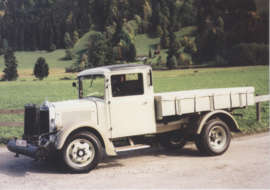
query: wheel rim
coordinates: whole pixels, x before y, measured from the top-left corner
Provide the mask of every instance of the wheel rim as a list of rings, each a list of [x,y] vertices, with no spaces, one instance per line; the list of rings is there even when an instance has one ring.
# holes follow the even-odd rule
[[[216,149],[220,149],[225,146],[226,140],[226,133],[224,129],[220,126],[216,126],[212,128],[209,134],[209,142],[212,148]]]
[[[91,163],[94,158],[95,154],[95,150],[93,144],[87,140],[83,139],[77,139],[73,141],[72,141],[67,148],[66,155],[68,162],[72,165],[76,167],[82,167],[86,166]]]

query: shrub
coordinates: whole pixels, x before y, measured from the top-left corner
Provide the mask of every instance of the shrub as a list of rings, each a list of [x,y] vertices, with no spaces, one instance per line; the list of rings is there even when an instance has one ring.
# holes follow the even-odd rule
[[[75,57],[75,55],[72,49],[68,49],[67,51],[66,49],[66,54],[65,59],[68,60],[73,60]]]

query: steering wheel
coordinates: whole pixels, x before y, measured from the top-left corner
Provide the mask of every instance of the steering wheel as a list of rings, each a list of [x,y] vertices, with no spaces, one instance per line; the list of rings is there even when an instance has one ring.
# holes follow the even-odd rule
[[[118,94],[121,95],[124,93],[118,88],[115,88],[115,91],[113,93],[113,97],[116,93],[120,93]]]

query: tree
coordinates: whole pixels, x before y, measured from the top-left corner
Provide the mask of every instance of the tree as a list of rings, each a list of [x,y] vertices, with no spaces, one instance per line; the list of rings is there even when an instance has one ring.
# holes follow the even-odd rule
[[[3,39],[2,45],[4,52],[8,49],[9,45],[8,44],[7,39]]]
[[[161,67],[162,65],[162,58],[163,57],[159,56],[157,62],[157,66]]]
[[[171,45],[168,52],[167,63],[172,56],[177,56],[178,51],[181,47],[181,43],[177,41],[174,41]]]
[[[4,72],[3,79],[6,80],[10,81],[15,80],[17,80],[18,76],[17,67],[18,66],[16,58],[14,54],[14,53],[10,47],[6,50],[6,51],[4,55],[6,69],[5,67],[3,71]]]
[[[152,57],[152,52],[150,48],[149,50],[149,53],[148,56],[150,60]]]
[[[163,31],[160,25],[158,27],[157,25],[156,32],[157,37],[161,37],[163,35]]]
[[[68,32],[66,32],[64,38],[65,47],[68,49],[68,48],[72,48],[73,47],[73,43]]]
[[[137,61],[136,60],[136,54],[137,56],[136,48],[134,44],[135,43],[132,43],[129,48],[128,57],[127,56],[128,60],[128,61],[133,62]]]
[[[196,44],[193,42],[188,42],[184,49],[184,52],[187,53],[193,53],[197,51]]]
[[[35,77],[39,79],[39,80],[43,80],[43,78],[46,78],[49,74],[49,67],[46,61],[43,57],[39,57],[36,62],[34,68],[34,73]]]
[[[104,37],[102,33],[98,32],[96,32],[96,33],[92,35],[90,40],[89,42],[88,51],[87,51],[89,62],[91,62],[92,63],[94,67],[101,66],[105,65],[105,64],[107,61],[106,55],[108,51],[108,47],[105,43]]]
[[[74,31],[73,36],[73,40],[74,44],[77,43],[78,39],[79,39],[77,31]]]
[[[175,69],[177,66],[177,60],[175,56],[173,56],[167,61],[167,65],[168,69]]]
[[[65,59],[68,60],[73,60],[75,57],[75,55],[72,49],[68,49],[67,51],[66,49],[66,54]]]

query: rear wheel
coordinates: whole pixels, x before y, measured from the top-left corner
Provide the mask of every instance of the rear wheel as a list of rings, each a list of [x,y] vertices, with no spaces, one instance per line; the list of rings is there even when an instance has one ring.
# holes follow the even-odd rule
[[[204,153],[211,155],[220,155],[224,153],[228,148],[230,144],[230,131],[228,127],[223,121],[217,119],[209,121],[205,125],[201,133],[195,141],[196,146],[198,150]]]
[[[96,167],[100,161],[102,157],[102,147],[100,142],[96,136],[91,133],[87,132],[80,132],[75,134],[68,138],[64,145],[62,149],[61,154],[63,161],[63,162],[68,168],[74,172],[79,173],[89,172],[90,171]]]
[[[180,131],[174,131],[172,132],[161,134],[158,136],[158,141],[161,146],[166,149],[170,150],[179,149],[183,148],[186,144],[187,142],[183,135]]]

